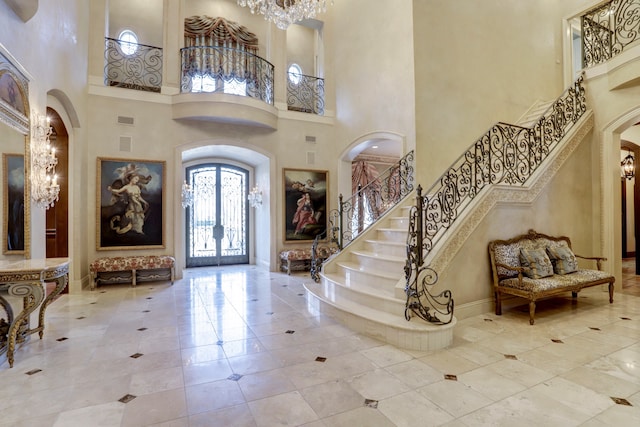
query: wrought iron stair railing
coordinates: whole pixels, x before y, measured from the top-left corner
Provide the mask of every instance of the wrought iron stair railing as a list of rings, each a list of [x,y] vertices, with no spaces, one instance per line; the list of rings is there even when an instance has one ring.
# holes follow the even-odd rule
[[[355,193],[349,198],[344,201],[342,193],[339,197],[338,208],[330,211],[329,216],[329,225],[325,232],[317,236],[312,245],[311,276],[317,283],[320,279],[320,272],[324,259],[318,256],[318,246],[322,240],[327,240],[340,251],[358,236],[375,223],[387,212],[413,191],[414,173],[414,152],[410,151],[395,164],[384,171],[373,181],[363,187],[359,187]]]
[[[624,51],[630,44],[640,39],[640,0],[612,0],[593,9],[581,16],[583,63],[584,68],[590,67],[605,62]]]
[[[411,208],[409,229],[407,239],[407,259],[405,267],[406,293],[405,319],[409,320],[415,315],[429,322],[440,324],[451,323],[454,305],[451,292],[447,290],[437,294],[431,292],[438,279],[437,272],[425,264],[425,260],[434,247],[443,239],[446,233],[483,190],[494,184],[524,185],[542,163],[587,110],[582,75],[543,113],[541,118],[529,128],[498,122],[467,149],[441,177],[422,196],[422,188],[418,186],[415,206]]]

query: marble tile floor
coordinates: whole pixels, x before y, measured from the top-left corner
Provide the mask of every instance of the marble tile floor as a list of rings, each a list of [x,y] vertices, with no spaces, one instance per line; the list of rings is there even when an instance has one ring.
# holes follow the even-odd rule
[[[0,427],[184,426],[305,426],[309,427],[332,426],[640,426],[640,295],[617,287],[614,304],[609,304],[605,287],[584,289],[574,303],[569,296],[539,302],[535,326],[528,325],[528,305],[505,306],[503,317],[489,313],[458,321],[450,348],[427,353],[401,350],[355,333],[310,310],[302,284],[310,278],[305,274],[271,273],[251,266],[188,270],[173,286],[164,282],[104,286],[76,295],[63,295],[48,308],[44,340],[34,337],[18,349],[13,369],[4,360],[0,367]]]

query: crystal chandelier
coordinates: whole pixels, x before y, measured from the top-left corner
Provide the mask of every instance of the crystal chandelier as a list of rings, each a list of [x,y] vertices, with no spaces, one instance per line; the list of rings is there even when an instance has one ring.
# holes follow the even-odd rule
[[[182,207],[185,208],[191,206],[193,203],[193,190],[191,186],[185,180],[182,186]]]
[[[248,196],[248,200],[251,207],[255,208],[261,205],[262,205],[262,193],[257,186],[254,186],[250,191]]]
[[[265,19],[274,22],[279,29],[285,30],[291,24],[301,20],[313,18],[318,14],[326,11],[326,0],[237,0],[238,5],[244,7],[249,7],[252,14],[257,13],[264,15]]]
[[[38,114],[34,113],[31,144],[30,143],[31,165],[31,198],[35,205],[41,208],[46,209],[53,207],[54,203],[58,200],[60,187],[57,183],[57,176],[55,173],[55,168],[58,162],[55,156],[55,148],[51,145],[50,136],[53,130],[49,123],[49,118]]]

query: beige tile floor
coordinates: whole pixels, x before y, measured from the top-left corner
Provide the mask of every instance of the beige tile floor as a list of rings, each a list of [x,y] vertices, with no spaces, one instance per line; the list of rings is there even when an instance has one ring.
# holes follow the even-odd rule
[[[614,304],[609,304],[605,287],[583,290],[575,303],[568,297],[539,302],[536,325],[529,326],[527,305],[506,306],[502,317],[490,313],[459,321],[451,348],[429,353],[404,351],[352,332],[324,316],[309,313],[302,283],[309,278],[304,274],[288,276],[247,266],[191,270],[172,286],[164,282],[139,284],[135,289],[125,285],[104,286],[78,295],[64,295],[48,308],[44,340],[32,339],[17,350],[14,368],[0,364],[0,426],[175,426],[350,426],[640,426],[640,292],[640,280],[626,271],[622,289],[618,285]]]

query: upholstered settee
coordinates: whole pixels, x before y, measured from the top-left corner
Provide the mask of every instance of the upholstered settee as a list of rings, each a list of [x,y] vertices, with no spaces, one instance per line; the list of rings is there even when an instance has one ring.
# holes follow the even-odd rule
[[[98,284],[131,283],[134,287],[137,282],[160,280],[170,280],[173,285],[174,275],[175,257],[167,255],[136,255],[134,256],[102,257],[97,259],[90,263],[89,267],[93,290]]]
[[[529,299],[530,325],[534,324],[536,301],[542,298],[559,295],[570,291],[575,299],[580,289],[608,283],[609,303],[613,302],[615,276],[601,270],[604,257],[588,257],[577,255],[572,252],[570,239],[566,236],[554,237],[530,230],[525,234],[507,240],[495,240],[490,242],[488,246],[492,271],[495,300],[495,311],[497,315],[502,315],[502,295],[507,294]],[[583,269],[578,266],[578,259],[595,261],[597,269]]]
[[[280,263],[281,271],[287,272],[288,275],[293,271],[307,271],[311,269],[312,254],[312,250],[310,246],[309,248],[300,248],[284,250],[280,252]],[[318,256],[323,260],[325,260],[337,252],[337,248],[332,246],[318,246],[317,251]]]

